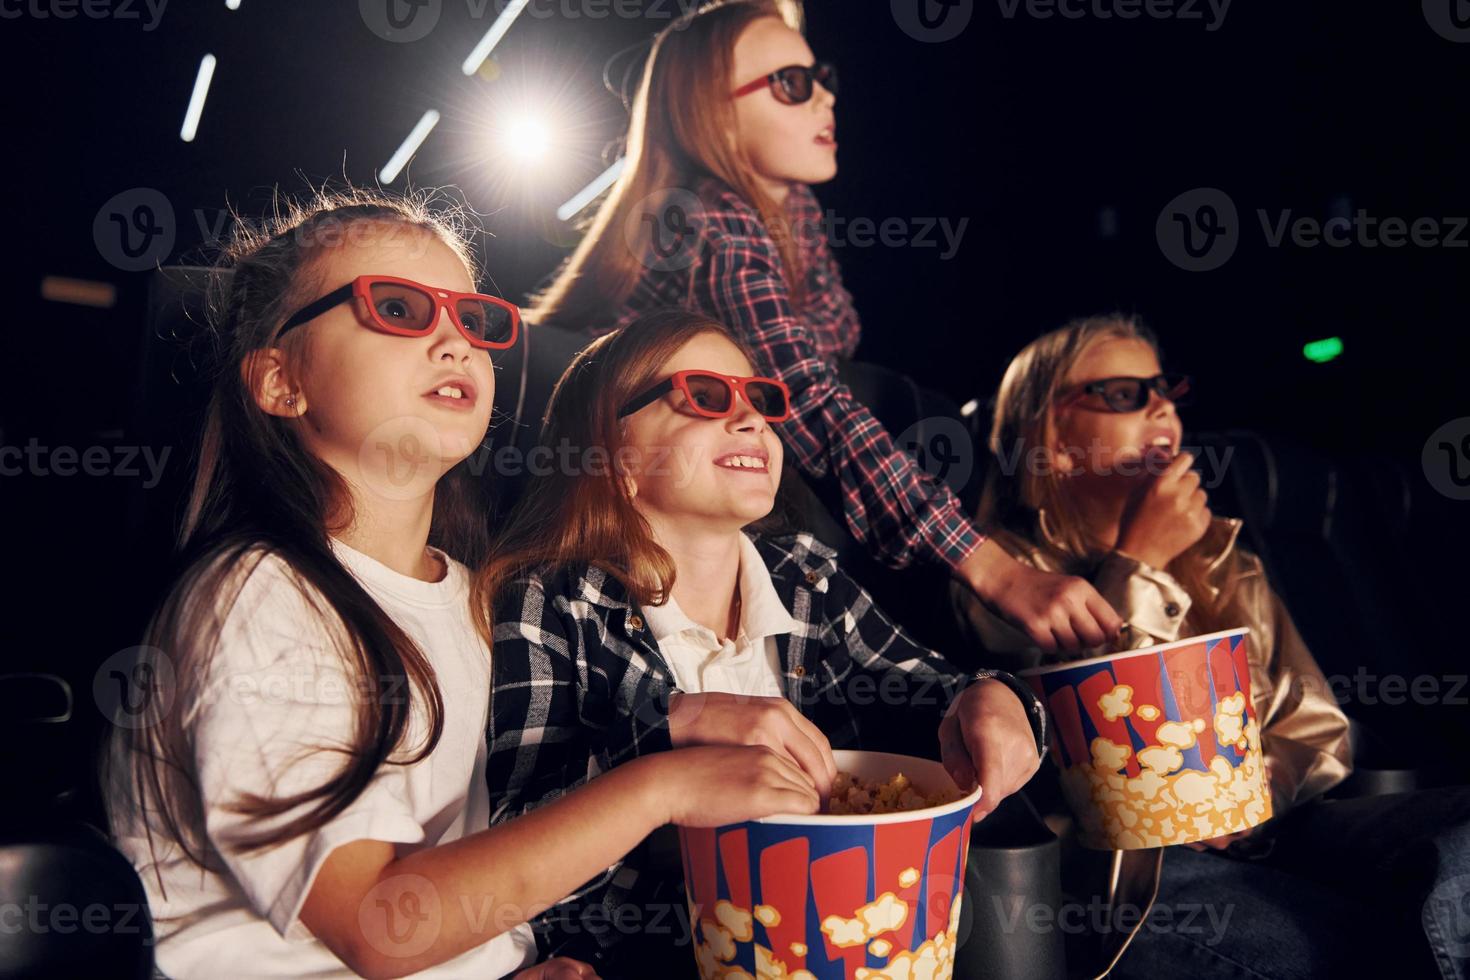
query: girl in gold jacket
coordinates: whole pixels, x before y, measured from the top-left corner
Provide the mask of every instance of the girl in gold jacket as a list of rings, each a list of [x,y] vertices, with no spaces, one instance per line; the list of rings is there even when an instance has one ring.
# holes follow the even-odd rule
[[[1126,622],[1115,649],[1129,649],[1249,625],[1250,678],[1275,815],[1261,828],[1186,846],[1255,860],[1243,862],[1156,851],[1115,853],[1109,891],[1115,907],[1124,899],[1138,903],[1145,918],[1103,940],[1103,961],[1122,974],[1188,971],[1197,976],[1311,977],[1325,970],[1367,966],[1354,938],[1371,935],[1381,947],[1405,909],[1418,911],[1427,949],[1411,922],[1398,923],[1407,939],[1394,963],[1405,974],[1466,978],[1470,942],[1460,905],[1470,901],[1470,792],[1462,788],[1310,806],[1352,771],[1349,723],[1257,557],[1238,542],[1242,522],[1213,516],[1192,455],[1182,451],[1182,424],[1175,406],[1188,394],[1188,378],[1163,372],[1153,334],[1131,317],[1107,316],[1076,321],[1033,341],[1010,364],[996,398],[989,445],[996,458],[977,518],[1017,559],[1043,570],[1082,576],[1092,582]],[[1027,637],[958,588],[951,595],[966,632],[1003,668],[1013,670],[1110,651],[1043,654]],[[1182,933],[1177,906],[1148,913],[1156,897],[1175,906],[1191,896],[1237,913],[1236,926],[1202,938]],[[1387,916],[1342,883],[1377,881],[1364,871],[1416,850],[1438,854],[1438,864],[1411,880],[1403,876],[1361,890],[1382,899]],[[1076,649],[1070,637],[1056,636],[1058,647]],[[1176,927],[1158,929],[1163,910]]]

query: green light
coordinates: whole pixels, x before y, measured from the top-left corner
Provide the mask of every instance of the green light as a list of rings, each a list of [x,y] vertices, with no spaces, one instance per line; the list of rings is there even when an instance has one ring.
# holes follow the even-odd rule
[[[1316,363],[1324,363],[1334,360],[1343,353],[1344,346],[1340,337],[1331,337],[1305,344],[1303,348],[1303,354],[1307,359]]]

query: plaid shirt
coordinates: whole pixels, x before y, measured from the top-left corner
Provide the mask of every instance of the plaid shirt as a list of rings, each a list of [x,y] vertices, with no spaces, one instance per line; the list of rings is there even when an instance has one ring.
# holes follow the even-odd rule
[[[726,185],[706,177],[690,193],[681,190],[670,196],[663,222],[648,225],[662,237],[645,245],[660,248],[644,262],[646,271],[608,329],[621,328],[641,313],[670,306],[701,310],[729,326],[753,353],[757,373],[782,379],[791,388],[793,418],[776,427],[804,473],[820,478],[836,475],[848,530],[883,562],[897,569],[920,558],[957,567],[984,539],[947,485],[929,476],[837,378],[837,361],[854,355],[861,333],[859,320],[830,249],[821,208],[809,187],[794,184],[787,201],[788,226],[778,233],[795,235],[804,272],[804,293],[799,302],[786,287],[781,254],[757,212]]]
[[[676,682],[640,612],[619,582],[598,568],[560,569],[517,581],[497,599],[487,772],[495,824],[561,796],[599,774],[642,755],[672,749],[666,710]],[[808,535],[754,539],[777,592],[800,626],[792,633],[775,637],[785,694],[838,748],[886,749],[937,757],[937,727],[952,699],[970,682],[995,676],[1009,685],[1028,707],[1039,754],[1046,741],[1045,712],[1028,686],[1003,672],[983,671],[970,676],[914,640],[876,608],[865,591],[836,567],[835,553]],[[578,907],[598,907],[603,923],[640,901],[638,850],[587,884],[535,924],[549,951],[566,950],[565,926]],[[620,936],[610,928],[599,935],[599,944],[612,947]]]

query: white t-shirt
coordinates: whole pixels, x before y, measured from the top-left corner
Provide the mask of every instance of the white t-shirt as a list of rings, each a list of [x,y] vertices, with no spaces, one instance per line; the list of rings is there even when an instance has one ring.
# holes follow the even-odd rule
[[[741,533],[738,580],[741,608],[737,637],[722,642],[713,631],[689,618],[671,596],[664,605],[643,609],[647,624],[673,673],[679,690],[689,693],[729,693],[769,697],[785,697],[775,636],[792,633],[800,625],[786,608],[774,586],[770,573],[753,542]]]
[[[327,825],[278,846],[247,854],[216,847],[234,831],[261,826],[223,808],[244,793],[282,796],[319,785],[342,765],[340,753],[306,750],[351,742],[355,696],[321,614],[311,609],[283,560],[268,556],[249,574],[223,624],[208,678],[194,704],[172,706],[184,712],[206,816],[210,871],[195,866],[155,825],[154,842],[163,889],[132,799],[115,795],[110,805],[118,846],[137,868],[148,895],[157,940],[156,965],[169,978],[278,977],[347,978],[355,975],[299,921],[299,912],[321,865],[334,848],[362,839],[392,842],[399,857],[460,838],[488,826],[489,804],[484,775],[490,678],[489,651],[472,624],[468,604],[469,578],[465,567],[434,550],[447,566],[447,577],[431,584],[401,574],[333,539],[336,556],[431,662],[444,703],[443,735],[430,755],[412,765],[384,765],[359,797]],[[497,979],[535,961],[535,942],[524,924],[415,977]],[[427,720],[416,706],[400,756],[422,746]],[[360,915],[389,915],[388,908],[367,907]],[[409,692],[385,690],[384,697],[407,696]]]

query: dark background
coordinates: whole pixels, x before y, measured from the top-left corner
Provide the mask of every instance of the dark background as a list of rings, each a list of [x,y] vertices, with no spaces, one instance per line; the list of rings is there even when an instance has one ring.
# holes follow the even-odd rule
[[[1430,486],[1420,456],[1435,429],[1470,412],[1464,379],[1469,229],[1456,248],[1269,245],[1256,210],[1322,219],[1363,208],[1375,219],[1449,219],[1470,214],[1463,100],[1470,83],[1470,45],[1441,37],[1419,6],[1237,0],[1214,31],[1207,6],[1199,19],[1042,19],[981,1],[958,39],[924,44],[900,30],[885,0],[811,0],[806,9],[812,48],[841,67],[839,177],[818,194],[842,218],[969,219],[957,256],[943,262],[938,248],[840,246],[837,254],[866,326],[860,357],[897,367],[959,401],[991,391],[1010,356],[1031,337],[1074,316],[1117,309],[1142,314],[1159,330],[1172,366],[1194,373],[1200,395],[1185,421],[1203,429],[1246,428],[1407,476],[1414,504],[1402,540],[1439,646],[1427,655],[1442,670],[1465,670],[1460,622],[1466,593],[1467,507]],[[194,257],[230,206],[259,215],[276,189],[293,194],[330,178],[369,183],[426,108],[444,115],[407,174],[415,186],[457,185],[494,237],[483,242],[485,265],[503,294],[519,300],[555,267],[571,237],[550,212],[599,171],[627,116],[601,82],[608,57],[664,25],[677,0],[665,0],[644,17],[595,19],[569,0],[535,4],[494,52],[496,78],[464,78],[459,65],[490,22],[463,0],[444,0],[439,26],[423,41],[391,44],[370,32],[353,1],[247,0],[234,12],[220,1],[171,2],[151,32],[141,20],[38,17],[12,2],[0,24],[7,144],[5,377],[0,389],[0,443],[113,447],[134,444],[147,273],[119,271],[93,236],[93,221],[111,198],[140,187],[160,190],[173,208],[171,260]],[[67,673],[85,702],[96,662],[134,642],[158,585],[130,537],[139,477],[0,477],[6,513],[6,666]],[[1198,187],[1221,188],[1239,209],[1238,250],[1219,270],[1189,273],[1168,261],[1154,226],[1175,196]],[[558,142],[548,166],[516,169],[492,145],[497,120],[512,109],[548,114]],[[104,311],[42,301],[38,283],[47,274],[115,282],[119,302]],[[220,59],[197,140],[186,145],[178,134],[201,55]],[[1305,341],[1341,336],[1345,355],[1321,366],[1302,357]]]

